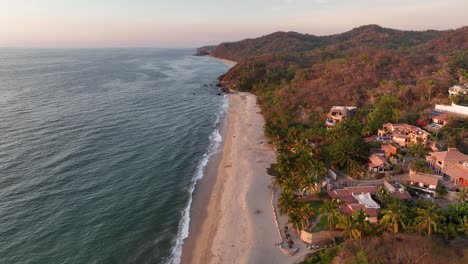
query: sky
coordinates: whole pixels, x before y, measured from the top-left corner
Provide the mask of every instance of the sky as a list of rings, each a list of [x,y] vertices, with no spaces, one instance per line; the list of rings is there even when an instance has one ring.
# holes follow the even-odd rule
[[[293,31],[318,35],[329,35],[343,32],[362,25],[373,24],[399,29],[423,30],[428,29],[453,29],[468,25],[468,0],[284,0],[56,0],[0,0],[0,47],[157,47],[172,48],[193,47],[260,36],[277,31]]]

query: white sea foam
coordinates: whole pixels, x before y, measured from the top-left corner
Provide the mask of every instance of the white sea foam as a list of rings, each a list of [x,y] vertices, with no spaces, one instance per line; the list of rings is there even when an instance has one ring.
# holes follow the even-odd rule
[[[185,239],[188,237],[189,233],[190,213],[193,197],[193,193],[196,185],[199,180],[203,178],[205,169],[211,157],[218,149],[222,141],[222,137],[219,131],[220,122],[228,109],[229,103],[228,95],[224,95],[222,104],[221,109],[218,113],[214,125],[214,131],[209,135],[210,140],[210,144],[206,152],[201,159],[198,164],[197,169],[192,182],[189,188],[190,197],[186,207],[182,213],[182,217],[179,223],[179,228],[176,240],[171,252],[171,254],[166,263],[175,264],[179,264],[181,260],[182,251],[182,247]]]

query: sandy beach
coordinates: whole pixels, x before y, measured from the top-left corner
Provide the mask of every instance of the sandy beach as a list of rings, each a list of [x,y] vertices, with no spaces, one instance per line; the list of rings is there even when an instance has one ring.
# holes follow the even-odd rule
[[[272,199],[271,178],[265,171],[275,160],[275,153],[264,137],[264,120],[256,103],[256,97],[249,93],[234,93],[230,95],[230,103],[222,152],[212,166],[212,172],[208,169],[207,174],[213,173],[216,175],[207,175],[207,179],[201,183],[192,208],[192,220],[189,237],[184,244],[181,263],[292,263],[294,258],[286,257],[275,244],[281,240],[274,219],[271,200]]]

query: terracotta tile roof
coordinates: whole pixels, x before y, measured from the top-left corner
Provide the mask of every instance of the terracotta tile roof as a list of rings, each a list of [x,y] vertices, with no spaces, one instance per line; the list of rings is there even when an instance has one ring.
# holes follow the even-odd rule
[[[373,168],[375,167],[379,167],[384,165],[388,163],[385,157],[380,156],[375,154],[372,154],[369,158],[369,166]]]
[[[375,186],[357,186],[355,187],[348,187],[344,188],[346,189],[351,193],[357,194],[364,193],[376,194],[378,190],[379,189]]]
[[[377,193],[377,186],[358,186],[356,187],[346,187],[343,189],[338,189],[327,191],[330,197],[339,199],[341,201],[345,202],[345,204],[341,205],[340,208],[343,213],[349,215],[357,212],[362,209],[369,217],[377,217],[377,209],[373,208],[368,208],[364,205],[359,203],[359,202],[352,194],[360,194],[364,193],[375,194]]]
[[[452,178],[457,179],[464,178],[462,179],[468,180],[468,168],[460,164],[452,164],[448,165],[444,173]]]
[[[381,144],[381,149],[385,152],[393,152],[397,150],[397,148],[389,144],[383,144],[382,146]]]
[[[373,208],[366,208],[364,205],[360,204],[350,204],[346,207],[348,207],[348,209],[346,212],[351,212],[347,214],[352,214],[361,210],[363,210],[367,216],[368,215],[370,217],[376,217],[377,215],[377,209]],[[345,211],[342,212],[346,214]]]
[[[429,153],[431,158],[432,157],[433,157],[441,161],[456,161],[454,162],[463,161],[468,161],[468,155],[466,155],[462,153],[455,149],[453,149],[451,150],[439,152],[433,152]]]
[[[427,185],[432,185],[437,186],[438,182],[438,178],[435,177],[435,176],[427,174],[415,173],[409,175],[409,181],[419,183],[423,183]]]

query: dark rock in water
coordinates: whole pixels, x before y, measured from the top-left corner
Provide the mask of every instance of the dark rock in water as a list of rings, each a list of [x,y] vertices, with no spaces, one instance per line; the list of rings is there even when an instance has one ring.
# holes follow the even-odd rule
[[[217,83],[216,86],[218,87],[222,87],[221,83]]]
[[[223,95],[221,93],[217,93],[218,97],[219,96]]]
[[[210,86],[213,86],[213,84],[210,84]]]
[[[222,86],[221,89],[222,92],[226,94],[229,94],[230,93],[230,89],[226,86]]]
[[[193,93],[193,95],[196,95],[196,93]]]
[[[209,85],[206,84],[202,86],[206,87]]]

